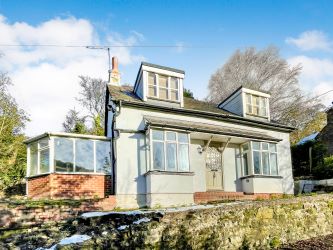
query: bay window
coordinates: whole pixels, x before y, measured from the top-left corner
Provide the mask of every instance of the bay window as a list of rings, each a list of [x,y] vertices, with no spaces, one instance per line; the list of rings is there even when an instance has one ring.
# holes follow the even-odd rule
[[[148,95],[149,97],[153,97],[164,100],[179,101],[179,80],[178,78],[150,72],[148,72]]]
[[[252,115],[266,117],[268,116],[268,107],[267,102],[268,104],[268,99],[265,97],[258,96],[250,94],[246,94],[246,113],[250,115]]]
[[[170,131],[156,130],[152,130],[152,137],[151,135],[152,143],[151,142],[152,150],[152,170],[178,171],[189,171],[189,135],[185,133]]]
[[[270,175],[274,176],[278,175],[277,149],[276,144],[264,142],[251,141],[242,145],[243,173],[244,176],[253,174],[258,175]]]

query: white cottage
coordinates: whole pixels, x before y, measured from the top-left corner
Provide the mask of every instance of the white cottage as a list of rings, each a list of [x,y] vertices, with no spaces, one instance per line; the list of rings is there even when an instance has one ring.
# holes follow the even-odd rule
[[[270,94],[241,87],[216,106],[209,103],[182,96],[183,92],[185,72],[181,70],[143,62],[139,69],[134,86],[119,86],[120,79],[116,59],[113,59],[113,68],[106,95],[106,133],[105,137],[56,133],[46,133],[28,140],[28,196],[35,198],[45,197],[52,198],[112,197],[118,207],[129,208],[141,207],[174,206],[228,199],[242,199],[248,197],[268,197],[273,194],[293,194],[293,182],[289,138],[289,134],[293,128],[271,121],[269,109]]]
[[[269,102],[270,94],[241,87],[217,106],[208,103],[183,96],[183,92],[185,72],[181,70],[143,62],[140,67],[134,87],[122,86],[113,83],[108,86],[107,97],[107,136],[113,138],[113,154],[114,192],[117,198],[117,203],[120,207],[157,206],[168,206],[190,204],[233,197],[240,198],[247,194],[293,194],[293,182],[289,138],[289,134],[293,128],[270,121]]]

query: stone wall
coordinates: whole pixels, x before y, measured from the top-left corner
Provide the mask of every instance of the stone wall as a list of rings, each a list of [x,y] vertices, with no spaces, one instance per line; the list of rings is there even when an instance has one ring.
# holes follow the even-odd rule
[[[265,201],[237,202],[206,206],[198,206],[189,208],[183,207],[175,209],[148,211],[103,213],[93,216],[79,217],[57,227],[41,227],[24,232],[20,231],[17,235],[11,234],[6,237],[2,237],[3,242],[0,248],[9,246],[13,248],[17,246],[23,247],[27,246],[31,248],[55,246],[61,239],[75,235],[86,235],[92,238],[79,245],[66,246],[65,249],[266,249],[275,248],[287,243],[333,233],[333,195],[319,195],[315,196]]]
[[[83,244],[92,247],[100,246],[104,248],[121,249],[128,247],[144,249],[267,249],[274,248],[287,243],[333,233],[333,195],[319,195],[318,196],[276,200],[238,203],[222,204],[211,208],[188,210],[184,208],[167,212],[159,218],[155,215],[139,215],[151,218],[151,222],[139,225],[131,224],[123,231],[107,228],[110,223],[106,215],[104,224],[102,218],[90,218],[92,226],[97,220],[101,235]],[[84,234],[92,235],[88,231]],[[117,220],[113,217],[112,222]],[[93,229],[94,233],[99,232]],[[118,231],[115,235],[114,231]]]
[[[111,210],[116,207],[116,196],[109,196],[108,198],[87,200],[52,200],[30,201],[23,201],[19,202],[15,201],[0,201],[0,229],[25,228],[23,227],[34,226],[45,223],[54,222],[60,222],[73,217],[77,216],[81,213],[87,211],[94,211]]]
[[[50,174],[44,175],[28,178],[28,197],[35,199],[39,198],[43,198],[60,199],[58,198],[66,199],[71,198],[78,199],[85,198],[83,199],[94,198],[103,198],[111,193],[111,176],[106,175],[86,174],[64,174],[54,173]]]

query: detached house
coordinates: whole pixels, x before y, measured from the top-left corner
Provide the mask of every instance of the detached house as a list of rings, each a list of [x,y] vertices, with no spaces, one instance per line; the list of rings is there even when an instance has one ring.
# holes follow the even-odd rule
[[[228,197],[241,198],[249,194],[263,195],[293,193],[293,182],[289,138],[289,133],[294,129],[271,121],[269,107],[270,94],[241,87],[216,106],[206,102],[184,97],[183,92],[185,72],[181,70],[143,62],[139,69],[134,86],[120,86],[120,79],[116,59],[113,59],[113,67],[110,83],[107,87],[106,120],[106,136],[102,137],[56,133],[48,133],[28,140],[28,196],[57,198],[98,196],[102,198],[109,196],[114,197],[118,207],[167,206],[190,204],[222,199]]]

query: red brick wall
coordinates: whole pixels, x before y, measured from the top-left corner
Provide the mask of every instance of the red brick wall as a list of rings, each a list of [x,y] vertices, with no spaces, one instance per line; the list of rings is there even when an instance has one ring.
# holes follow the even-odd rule
[[[51,189],[50,188],[50,175],[42,175],[44,176],[33,177],[28,179],[28,196],[32,198],[50,198]]]
[[[112,185],[111,180],[111,176],[89,174],[63,174],[55,173],[45,176],[35,177],[28,179],[28,196],[31,198],[72,198],[76,199],[87,198],[105,198],[109,194],[111,194],[111,189]]]
[[[227,200],[248,200],[265,199],[276,198],[280,198],[284,195],[282,194],[260,193],[249,194],[245,194],[242,192],[234,192],[214,191],[209,191],[205,192],[195,192],[194,195],[194,202],[198,204],[203,203],[218,201]]]
[[[194,195],[194,202],[198,204],[201,203],[206,203],[211,201],[226,200],[236,200],[241,199],[244,197],[244,193],[242,192],[233,192],[215,191],[209,191],[205,192],[195,192]]]

